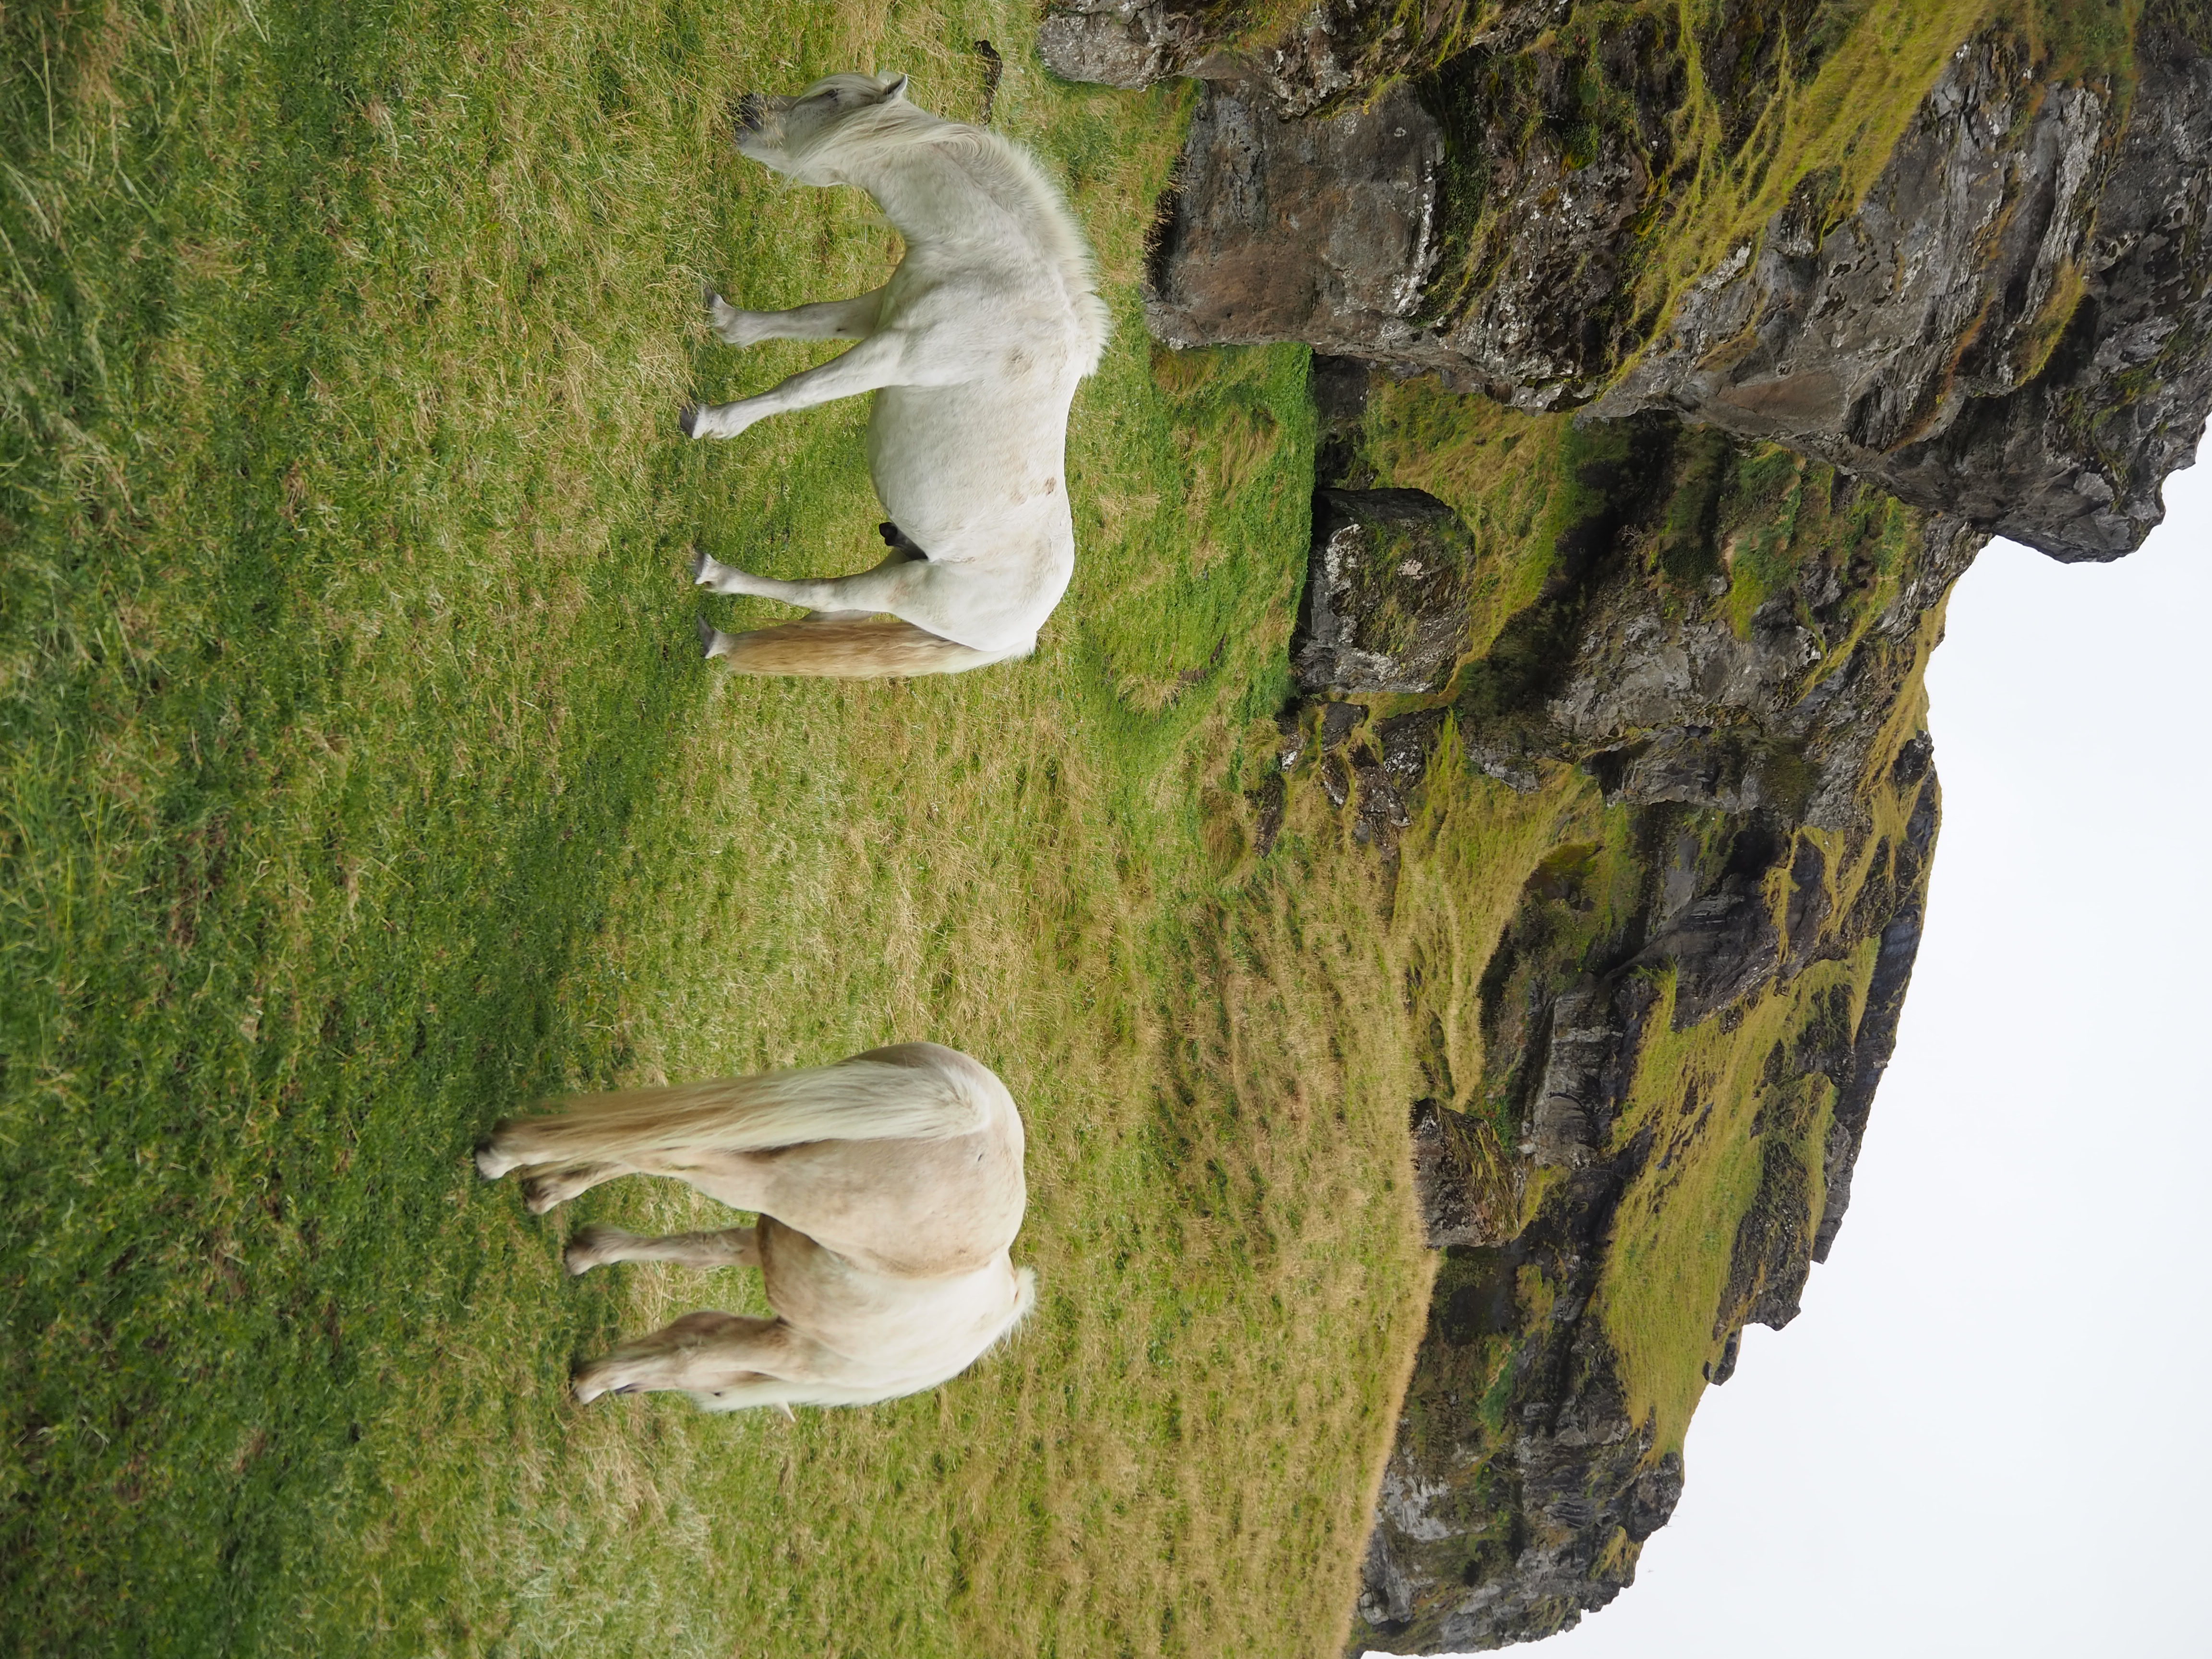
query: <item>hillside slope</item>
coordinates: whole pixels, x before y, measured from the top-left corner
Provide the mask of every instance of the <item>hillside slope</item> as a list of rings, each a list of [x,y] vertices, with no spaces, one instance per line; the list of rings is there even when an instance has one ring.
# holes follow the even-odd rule
[[[1701,1389],[1729,1376],[1745,1323],[1784,1324],[1844,1216],[1853,1164],[1909,980],[1940,811],[1919,687],[1949,586],[1992,532],[2070,560],[2118,557],[2158,522],[2162,479],[2190,459],[2212,401],[2212,27],[2197,5],[1829,4],[1807,0],[1388,6],[1336,0],[1299,15],[1158,0],[1053,0],[1040,45],[1060,73],[1130,88],[1188,75],[1200,100],[1149,250],[1146,323],[1173,349],[1308,342],[1323,422],[1308,583],[1291,655],[1304,702],[1285,720],[1285,798],[1318,793],[1391,874],[1424,1089],[1410,1107],[1419,1182],[1439,1273],[1368,1544],[1354,1651],[1485,1649],[1550,1633],[1616,1595],[1680,1492],[1682,1437]],[[1470,903],[1498,812],[1553,815],[1511,907]]]

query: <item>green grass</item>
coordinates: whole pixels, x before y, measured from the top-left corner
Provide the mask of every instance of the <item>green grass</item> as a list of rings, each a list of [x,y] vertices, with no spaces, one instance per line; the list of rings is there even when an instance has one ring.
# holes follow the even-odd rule
[[[1834,1091],[1825,1079],[1800,1079],[1793,1086],[1808,1096],[1802,1119],[1781,1129],[1759,1122],[1762,1106],[1771,1113],[1775,1090],[1759,1088],[1766,1057],[1810,1018],[1821,996],[1840,989],[1852,1000],[1854,1023],[1874,966],[1877,942],[1869,940],[1847,962],[1818,963],[1779,991],[1754,1003],[1733,1030],[1710,1020],[1680,1031],[1655,1015],[1628,1108],[1616,1128],[1616,1145],[1649,1128],[1662,1151],[1642,1169],[1623,1198],[1608,1250],[1601,1307],[1608,1334],[1620,1355],[1630,1418],[1654,1425],[1653,1456],[1678,1452],[1728,1331],[1715,1328],[1716,1316],[1726,1308],[1732,1249],[1743,1217],[1777,1185],[1768,1176],[1777,1146],[1808,1174],[1790,1220],[1804,1231],[1824,1202],[1820,1154],[1831,1119]]]
[[[1505,623],[1538,599],[1552,571],[1559,532],[1572,518],[1580,496],[1573,474],[1578,437],[1568,416],[1530,416],[1483,399],[1449,392],[1432,379],[1393,381],[1375,389],[1363,431],[1363,458],[1376,476],[1398,487],[1423,489],[1450,505],[1474,535],[1477,554],[1477,582],[1472,599],[1471,655],[1480,657],[1492,647]]]
[[[1298,349],[1152,361],[1133,287],[1185,104],[1057,88],[1031,67],[1026,7],[667,6],[33,8],[4,19],[0,244],[0,1630],[23,1651],[857,1654],[1290,1654],[1334,1648],[1427,1283],[1405,1184],[1404,1109],[1418,1089],[1382,875],[1304,798],[1265,860],[1250,832],[1304,550],[1313,425]],[[685,395],[757,389],[823,349],[720,349],[697,318],[699,281],[760,306],[859,290],[880,279],[896,246],[860,198],[779,188],[722,142],[728,99],[860,63],[909,70],[923,104],[972,116],[982,35],[1007,59],[996,120],[1043,152],[1097,238],[1121,333],[1077,408],[1069,463],[1085,556],[1033,664],[950,681],[854,686],[726,680],[693,660],[687,547],[788,575],[859,567],[873,540],[856,404],[772,422],[731,446],[686,446],[672,422]],[[1027,1112],[1039,1316],[1013,1345],[943,1391],[870,1411],[710,1419],[670,1399],[565,1404],[570,1361],[690,1305],[745,1305],[749,1280],[639,1269],[565,1282],[552,1222],[471,1178],[465,1149],[491,1119],[552,1091],[806,1061],[922,1035],[971,1049],[1006,1074]],[[575,1217],[668,1227],[713,1211],[687,1194],[626,1182],[590,1195]],[[775,608],[711,601],[725,627]]]

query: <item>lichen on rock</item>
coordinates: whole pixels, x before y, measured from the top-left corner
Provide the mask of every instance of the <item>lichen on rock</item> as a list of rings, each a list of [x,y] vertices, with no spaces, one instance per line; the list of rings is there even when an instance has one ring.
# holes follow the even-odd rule
[[[1320,82],[1290,74],[1290,47],[1229,49],[1235,33],[1189,13],[1179,47],[1145,73],[1198,72],[1207,82],[1158,239],[1146,313],[1158,336],[1181,346],[1293,340],[1484,392],[1528,410],[1583,409],[1607,418],[1660,408],[1843,465],[1907,499],[2070,559],[2112,558],[2137,544],[2160,515],[2159,480],[2187,459],[2211,405],[2212,29],[2180,0],[2151,0],[2131,51],[2097,64],[2015,13],[1930,9],[1907,14],[1909,64],[1860,43],[1878,25],[1865,8],[1802,0],[1732,0],[1693,29],[1662,4],[1480,8],[1401,33],[1381,57],[1354,55]],[[1382,13],[1346,3],[1298,39],[1348,40]]]

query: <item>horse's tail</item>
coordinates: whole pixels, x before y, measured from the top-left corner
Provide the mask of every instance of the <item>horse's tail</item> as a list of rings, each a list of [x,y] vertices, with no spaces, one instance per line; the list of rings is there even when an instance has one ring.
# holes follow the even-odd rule
[[[724,634],[702,623],[700,633],[708,658],[721,657],[733,672],[754,674],[870,678],[965,672],[1030,653],[1034,640],[1016,649],[997,652],[974,649],[896,619],[818,615],[795,622],[737,635]]]
[[[1000,1105],[1012,1111],[1002,1084],[980,1064],[946,1050],[948,1063],[933,1059],[925,1045],[908,1045],[831,1065],[726,1079],[677,1087],[650,1088],[570,1097],[560,1115],[501,1123],[477,1151],[478,1168],[493,1178],[522,1164],[623,1162],[640,1153],[765,1150],[821,1140],[948,1139],[979,1132],[990,1124]]]

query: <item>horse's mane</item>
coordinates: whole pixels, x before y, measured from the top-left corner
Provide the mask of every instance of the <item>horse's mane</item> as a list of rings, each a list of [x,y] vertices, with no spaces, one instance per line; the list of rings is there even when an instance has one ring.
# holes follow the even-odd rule
[[[899,151],[926,143],[955,155],[990,197],[1033,229],[1060,283],[1077,325],[1077,368],[1083,377],[1095,372],[1111,331],[1110,313],[1097,294],[1095,267],[1089,245],[1055,185],[1027,149],[986,128],[945,119],[898,98],[853,113],[825,135],[824,148],[833,149],[839,161],[886,160]]]
[[[1001,179],[1036,216],[1035,226],[1047,258],[1060,276],[1077,324],[1079,373],[1086,377],[1096,371],[1111,331],[1110,313],[1096,290],[1096,271],[1091,248],[1060,193],[1030,153],[999,134],[964,124],[946,123],[954,131],[934,142],[957,145],[968,151],[972,170],[985,179],[987,191]]]

